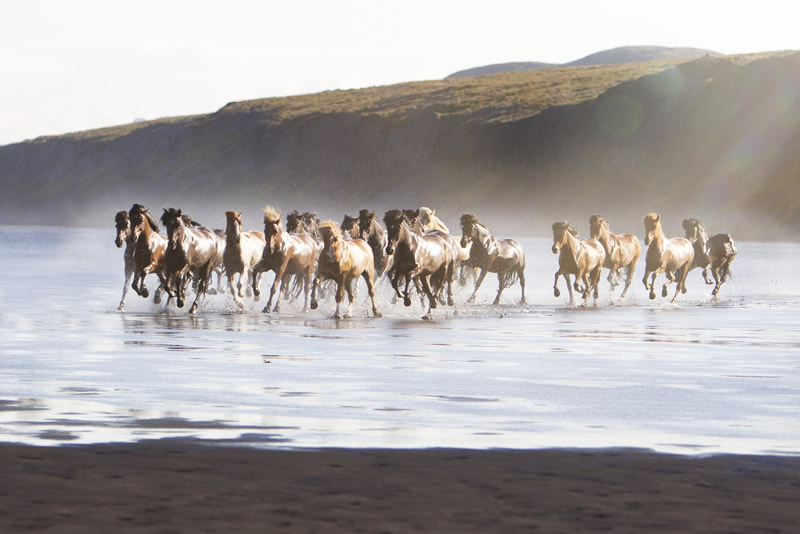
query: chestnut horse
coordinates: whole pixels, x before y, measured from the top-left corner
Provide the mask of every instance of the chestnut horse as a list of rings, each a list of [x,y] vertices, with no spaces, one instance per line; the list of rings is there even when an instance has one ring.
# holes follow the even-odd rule
[[[312,236],[306,233],[296,234],[291,234],[285,231],[281,223],[280,211],[268,205],[264,210],[264,234],[266,243],[260,260],[253,269],[253,291],[257,301],[260,295],[259,280],[259,274],[271,270],[275,272],[275,278],[271,287],[268,301],[262,312],[268,313],[279,284],[281,284],[281,293],[278,297],[272,311],[276,313],[280,311],[281,294],[285,294],[288,288],[288,280],[292,275],[301,274],[304,293],[304,311],[308,311],[308,299],[312,273],[315,267],[318,255],[321,248]]]
[[[206,292],[211,273],[217,257],[219,243],[216,235],[213,230],[201,226],[197,227],[189,227],[180,209],[164,209],[161,219],[167,230],[168,240],[165,258],[166,266],[166,289],[171,297],[176,297],[178,307],[183,307],[186,297],[186,288],[189,280],[193,280],[195,284],[196,295],[189,312],[191,314],[196,313],[199,300]]]
[[[115,213],[115,221],[116,233],[115,244],[117,248],[126,247],[123,254],[124,266],[124,281],[121,299],[117,311],[124,311],[124,303],[134,269],[133,252],[135,246],[131,230],[129,212],[122,210]]]
[[[344,318],[350,318],[352,306],[354,300],[353,281],[362,276],[366,282],[374,317],[382,317],[375,302],[374,287],[374,262],[371,249],[365,240],[359,239],[352,239],[343,234],[339,226],[334,221],[320,223],[319,227],[323,242],[323,248],[319,256],[311,294],[311,308],[315,310],[318,306],[316,295],[319,282],[323,280],[334,280],[336,284],[336,292],[335,296],[336,306],[334,318],[341,319],[340,306],[346,291],[349,302]]]
[[[391,282],[397,296],[403,298],[405,306],[411,305],[408,288],[412,279],[419,280],[429,303],[428,310],[423,319],[432,319],[432,309],[437,308],[437,299],[446,282],[448,287],[447,300],[448,305],[454,305],[452,293],[452,283],[456,258],[456,245],[451,235],[436,231],[423,235],[415,233],[401,210],[390,210],[385,213],[384,221],[388,235],[386,253],[393,256],[393,274]],[[405,289],[401,295],[397,282],[401,276],[405,278]]]
[[[131,228],[135,244],[133,253],[134,265],[134,276],[131,288],[144,298],[149,297],[149,292],[144,282],[145,278],[148,274],[154,273],[158,275],[160,283],[155,293],[154,301],[157,305],[160,301],[165,282],[165,254],[168,240],[166,236],[160,235],[158,224],[146,208],[135,203],[130,212]]]
[[[685,236],[693,245],[695,253],[691,268],[698,267],[703,269],[702,274],[706,284],[716,284],[711,294],[716,300],[718,296],[720,287],[726,280],[729,273],[730,265],[738,252],[732,237],[728,234],[716,234],[708,239],[704,224],[694,217],[683,220],[683,227],[685,231]],[[713,274],[714,282],[708,279],[708,275],[709,270]]]
[[[226,243],[223,258],[224,268],[235,303],[243,310],[245,306],[241,300],[245,296],[243,280],[244,276],[248,274],[252,285],[253,268],[261,259],[266,242],[264,234],[258,231],[242,231],[242,213],[235,211],[226,211]],[[234,287],[234,275],[239,273],[238,282]]]
[[[574,303],[573,286],[576,291],[581,291],[585,302],[591,292],[596,302],[598,295],[598,283],[602,268],[606,259],[606,253],[601,243],[594,239],[580,240],[576,229],[567,222],[567,221],[553,223],[552,227],[554,243],[551,249],[554,254],[559,254],[559,269],[555,272],[554,291],[554,296],[559,298],[560,292],[557,286],[559,276],[563,276],[566,282],[570,297],[570,304]],[[574,275],[574,285],[570,285],[569,275]],[[578,283],[583,282],[583,289]]]
[[[524,272],[526,263],[523,249],[519,243],[512,239],[498,239],[492,235],[486,226],[478,220],[476,215],[472,213],[466,213],[461,216],[462,237],[460,243],[461,248],[467,248],[471,244],[469,260],[469,265],[480,267],[480,273],[476,281],[474,291],[466,302],[470,303],[474,302],[478,291],[487,273],[497,273],[499,286],[493,305],[498,305],[503,291],[518,281],[521,286],[521,295],[520,304],[525,305],[525,277]]]
[[[679,291],[686,293],[685,281],[694,259],[694,249],[692,243],[684,237],[666,238],[661,226],[660,214],[650,212],[643,217],[646,235],[644,241],[645,245],[649,246],[645,256],[646,266],[643,281],[645,288],[649,290],[649,296],[651,300],[656,298],[654,287],[656,276],[664,271],[667,280],[662,290],[662,297],[666,297],[669,284],[673,282],[677,282],[675,294],[670,303],[675,303]],[[648,276],[652,278],[648,284]]]
[[[590,217],[590,237],[600,242],[606,253],[606,258],[604,267],[609,269],[608,280],[612,292],[619,283],[621,276],[621,270],[625,269],[626,274],[625,285],[620,297],[624,299],[632,281],[632,276],[637,262],[641,254],[641,245],[639,240],[634,234],[617,234],[611,233],[607,222],[602,216],[595,214]]]

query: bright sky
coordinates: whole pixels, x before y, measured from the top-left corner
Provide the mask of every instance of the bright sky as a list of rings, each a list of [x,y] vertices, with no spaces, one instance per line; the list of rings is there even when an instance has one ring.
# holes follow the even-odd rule
[[[194,0],[145,0],[122,2],[111,0],[0,0],[0,146],[33,138],[155,118],[212,112],[232,101],[443,78],[456,71],[477,66],[516,61],[568,62],[596,52],[630,44],[704,48],[727,54],[800,49],[800,4],[778,0],[742,3],[724,1],[678,0],[657,3],[634,0],[584,1],[484,0],[383,2],[379,0],[218,1]]]

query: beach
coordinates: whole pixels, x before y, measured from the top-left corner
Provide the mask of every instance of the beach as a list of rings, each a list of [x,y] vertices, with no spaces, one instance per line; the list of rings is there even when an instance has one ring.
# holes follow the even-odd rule
[[[699,458],[629,449],[577,450],[356,449],[270,450],[208,444],[190,440],[158,440],[135,443],[52,447],[0,445],[0,532],[16,532],[573,532],[590,531],[635,532],[795,532],[800,518],[800,457],[724,455]]]

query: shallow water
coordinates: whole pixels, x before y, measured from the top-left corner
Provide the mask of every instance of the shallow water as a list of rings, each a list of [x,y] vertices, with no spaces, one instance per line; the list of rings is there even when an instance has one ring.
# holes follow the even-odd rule
[[[690,274],[687,291],[674,307],[665,299],[649,300],[641,282],[644,262],[640,262],[627,300],[613,303],[604,279],[597,306],[569,306],[562,281],[560,299],[551,294],[557,262],[546,239],[521,239],[527,258],[528,306],[518,306],[519,286],[506,290],[500,307],[492,307],[497,277],[488,276],[476,305],[464,305],[468,291],[459,291],[457,309],[439,308],[433,321],[421,321],[422,307],[392,304],[386,284],[377,289],[384,319],[370,319],[363,288],[352,320],[334,321],[332,302],[306,315],[290,302],[280,315],[260,313],[263,302],[246,301],[253,312],[236,313],[228,295],[207,297],[195,318],[175,306],[166,310],[129,292],[125,312],[116,312],[122,288],[122,251],[113,246],[113,230],[0,227],[0,441],[47,445],[120,441],[187,436],[266,447],[466,447],[470,448],[639,447],[685,454],[719,453],[800,454],[800,337],[796,313],[800,310],[799,244],[742,243],[720,301],[714,304],[698,270]]]

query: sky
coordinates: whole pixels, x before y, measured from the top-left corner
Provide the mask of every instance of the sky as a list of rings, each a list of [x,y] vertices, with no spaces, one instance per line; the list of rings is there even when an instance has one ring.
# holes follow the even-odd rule
[[[0,0],[0,146],[35,138],[158,118],[214,112],[229,102],[444,78],[455,71],[490,64],[518,61],[566,62],[618,46],[645,45],[703,48],[726,54],[800,49],[800,34],[797,30],[800,3],[770,0],[747,2],[680,0],[656,3],[633,0],[552,1],[484,0],[383,2],[379,0],[214,1],[196,0],[141,0],[134,2],[99,0]]]

